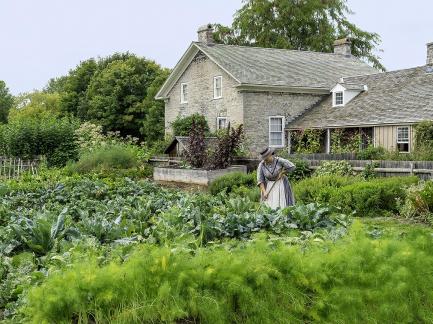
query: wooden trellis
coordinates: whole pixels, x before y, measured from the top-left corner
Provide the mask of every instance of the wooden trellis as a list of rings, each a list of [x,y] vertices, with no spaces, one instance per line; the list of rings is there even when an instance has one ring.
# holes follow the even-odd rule
[[[28,172],[33,175],[37,175],[38,170],[37,168],[39,160],[24,160],[20,158],[12,158],[0,157],[0,178],[5,178],[10,179],[17,178],[25,172]]]

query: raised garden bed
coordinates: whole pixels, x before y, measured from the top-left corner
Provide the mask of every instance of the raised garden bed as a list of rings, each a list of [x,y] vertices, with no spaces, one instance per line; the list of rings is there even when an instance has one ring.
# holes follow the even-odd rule
[[[238,172],[247,173],[247,167],[244,165],[235,165],[225,169],[214,170],[194,169],[190,169],[171,167],[155,167],[153,175],[155,181],[172,182],[182,183],[195,184],[206,186],[213,182],[217,178],[226,174],[231,173]]]

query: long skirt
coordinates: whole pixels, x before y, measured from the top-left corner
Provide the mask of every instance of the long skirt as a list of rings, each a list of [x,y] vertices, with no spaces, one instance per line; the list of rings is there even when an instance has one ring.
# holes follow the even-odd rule
[[[268,195],[267,199],[263,201],[266,205],[273,209],[282,208],[289,206],[296,204],[295,203],[294,195],[287,177],[283,177],[282,179],[275,181],[268,181],[266,184],[266,188]]]

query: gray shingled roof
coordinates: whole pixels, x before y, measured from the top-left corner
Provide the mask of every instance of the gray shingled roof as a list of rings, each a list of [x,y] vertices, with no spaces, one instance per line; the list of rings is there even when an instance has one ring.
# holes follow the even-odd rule
[[[246,84],[302,87],[313,88],[323,88],[330,89],[343,76],[377,73],[378,71],[365,63],[354,57],[347,57],[339,54],[292,50],[239,46],[214,44],[216,45],[206,45],[199,42],[195,43],[204,53],[208,55],[224,68],[241,83]]]
[[[386,124],[413,123],[425,120],[433,120],[433,72],[428,73],[427,66],[356,77],[346,77],[343,81],[353,84],[364,84],[368,85],[368,91],[362,92],[343,107],[332,107],[332,100],[331,96],[306,112],[295,120],[289,123],[288,128],[338,127],[345,126],[371,125]]]

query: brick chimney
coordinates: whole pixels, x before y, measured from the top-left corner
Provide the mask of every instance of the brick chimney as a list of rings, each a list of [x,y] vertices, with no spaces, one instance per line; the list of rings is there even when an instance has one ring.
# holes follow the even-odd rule
[[[433,42],[427,44],[427,65],[433,65]]]
[[[348,56],[351,56],[351,42],[350,38],[341,38],[343,39],[335,40],[333,45],[334,47],[334,53],[337,54]]]
[[[214,32],[213,28],[211,24],[207,24],[199,28],[197,32],[198,34],[198,42],[209,45],[210,44],[214,44],[213,33]]]

